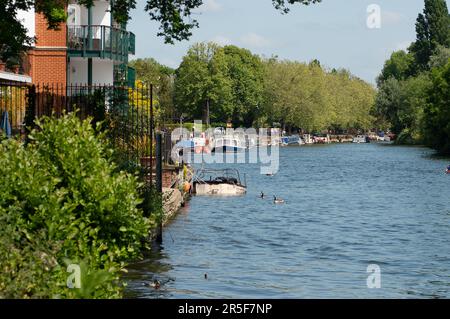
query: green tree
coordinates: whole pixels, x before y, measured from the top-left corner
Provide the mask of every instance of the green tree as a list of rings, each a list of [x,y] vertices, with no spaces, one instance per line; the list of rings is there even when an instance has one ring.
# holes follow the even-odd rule
[[[219,121],[227,118],[232,115],[232,84],[228,76],[228,69],[223,48],[213,43],[199,43],[192,46],[184,57],[180,67],[176,70],[175,93],[175,103],[179,112],[187,115],[189,119],[193,120],[198,119],[205,119],[207,106],[209,105],[211,121]]]
[[[434,53],[430,58],[429,67],[431,69],[435,68],[439,68],[445,66],[450,58],[450,47],[446,47],[439,45],[436,49]]]
[[[257,116],[259,108],[262,102],[263,80],[263,74],[262,63],[259,57],[253,54],[248,50],[229,45],[223,48],[227,70],[227,75],[232,87],[232,106],[233,104],[232,116],[233,124],[236,126],[242,125],[246,127],[252,126]]]
[[[377,80],[377,82],[379,85],[388,79],[388,78],[393,77],[398,80],[402,80],[408,78],[414,74],[414,57],[413,55],[402,50],[391,53],[390,59],[385,62],[383,69],[380,75]]]
[[[137,80],[141,81],[148,84],[153,84],[154,90],[154,97],[158,104],[161,112],[160,115],[164,121],[169,121],[173,118],[175,114],[173,98],[175,70],[159,63],[154,58],[147,58],[143,59],[137,59],[130,62],[129,65],[135,69]]]
[[[373,119],[370,113],[374,102],[375,92],[372,86],[353,76],[347,71],[334,69],[330,72],[325,71],[317,62],[308,64],[290,61],[278,61],[275,57],[264,61],[264,117],[270,126],[275,122],[280,123],[285,130],[302,129],[306,131],[318,131],[332,129],[361,128],[370,128]]]
[[[417,66],[420,70],[424,70],[428,69],[428,64],[432,55],[438,46],[450,47],[450,18],[448,8],[445,0],[425,0],[425,7],[423,13],[419,14],[416,23],[417,40],[411,45],[410,50],[415,56]]]
[[[442,153],[450,154],[450,71],[450,59],[445,67],[434,69],[431,76],[432,84],[429,89],[427,103],[424,113],[424,134],[427,145],[436,149]]]

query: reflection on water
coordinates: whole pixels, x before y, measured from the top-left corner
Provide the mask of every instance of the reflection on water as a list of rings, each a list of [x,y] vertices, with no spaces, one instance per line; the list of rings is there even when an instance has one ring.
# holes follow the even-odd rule
[[[165,231],[163,245],[155,248],[145,260],[130,266],[126,278],[128,285],[125,297],[134,298],[350,298],[403,298],[420,297],[429,298],[450,297],[450,177],[443,174],[449,160],[432,156],[432,151],[425,148],[384,146],[379,144],[358,145],[348,144],[323,146],[282,148],[280,152],[280,172],[272,177],[261,175],[257,164],[240,164],[232,166],[247,174],[248,193],[245,197],[228,198],[194,197]],[[381,289],[368,289],[366,285],[368,264],[378,264],[381,268]],[[273,205],[271,196],[275,194],[286,200],[285,205]],[[161,289],[157,290],[144,285],[156,279],[161,282]],[[266,199],[258,198],[261,191],[270,196]],[[214,167],[227,167],[224,163]]]

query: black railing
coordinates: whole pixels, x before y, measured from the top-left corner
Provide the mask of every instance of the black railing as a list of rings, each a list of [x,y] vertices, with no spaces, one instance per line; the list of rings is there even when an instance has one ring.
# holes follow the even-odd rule
[[[142,85],[131,88],[124,86],[96,85],[91,86],[81,85],[72,85],[68,86],[56,84],[46,84],[32,85],[24,83],[0,83],[0,114],[2,119],[7,115],[8,123],[12,135],[21,135],[24,139],[28,131],[33,128],[35,119],[44,116],[60,117],[64,112],[76,112],[81,119],[91,118],[94,125],[100,121],[106,130],[111,143],[116,150],[116,154],[120,157],[119,164],[126,166],[131,166],[142,169],[151,183],[154,170],[155,142],[154,136],[156,125],[153,113],[152,92],[152,85]],[[1,136],[8,132],[0,132]]]
[[[71,26],[67,26],[67,44],[69,53],[85,56],[90,54],[95,53],[100,57],[105,57],[114,59],[118,57],[121,58],[128,57],[128,54],[135,54],[135,35],[131,32],[121,29],[100,25],[73,25]]]

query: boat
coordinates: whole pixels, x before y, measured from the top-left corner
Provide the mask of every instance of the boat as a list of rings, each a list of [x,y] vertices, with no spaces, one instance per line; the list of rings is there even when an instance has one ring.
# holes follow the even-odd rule
[[[201,169],[194,175],[193,188],[194,194],[201,196],[238,196],[246,194],[247,187],[246,182],[242,182],[241,180],[239,171],[235,169],[224,169],[220,170],[208,169]],[[244,178],[245,180],[245,173]]]
[[[314,141],[311,135],[309,134],[304,134],[303,137],[304,144],[313,144],[314,142]]]
[[[353,138],[353,143],[370,143],[370,140],[368,136],[364,135],[359,135]]]
[[[450,165],[449,165],[446,170],[446,174],[450,174]]]
[[[283,146],[296,145],[300,145],[304,144],[301,139],[299,135],[293,135],[289,136],[285,136],[281,137],[281,145]]]
[[[211,147],[211,152],[238,152],[245,151],[247,147],[245,139],[242,139],[236,136],[232,135],[225,135],[217,137],[212,140]]]

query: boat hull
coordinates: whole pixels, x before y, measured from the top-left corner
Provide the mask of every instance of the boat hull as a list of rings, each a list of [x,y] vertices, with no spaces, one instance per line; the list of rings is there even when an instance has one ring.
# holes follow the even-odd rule
[[[205,196],[209,196],[213,195],[218,196],[238,196],[246,194],[246,189],[244,186],[240,185],[225,183],[212,184],[206,183],[194,183],[194,191],[196,195]]]

